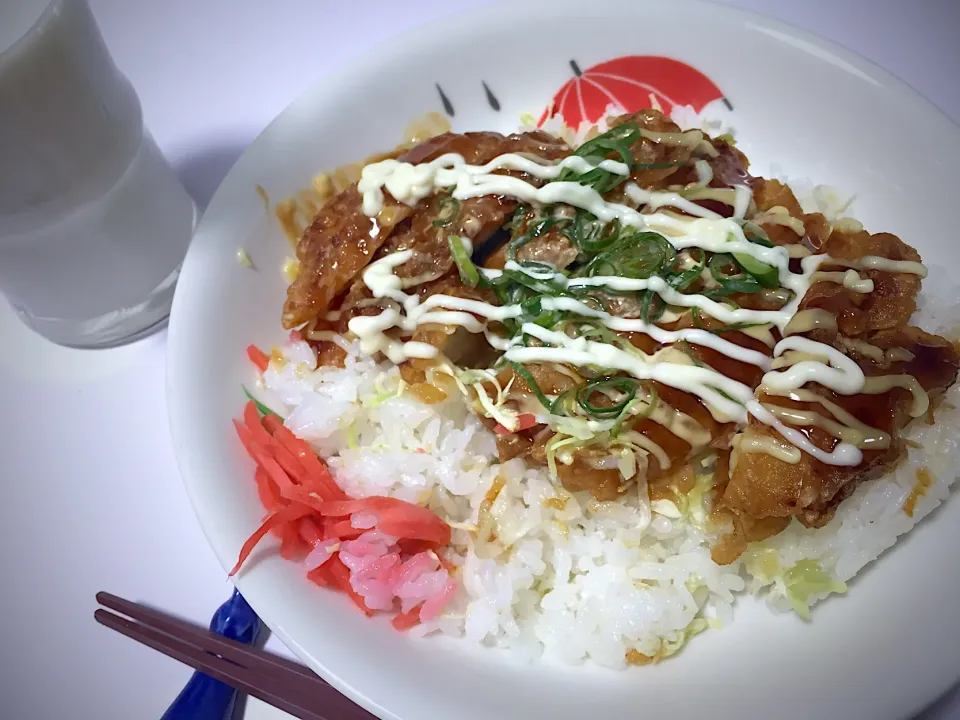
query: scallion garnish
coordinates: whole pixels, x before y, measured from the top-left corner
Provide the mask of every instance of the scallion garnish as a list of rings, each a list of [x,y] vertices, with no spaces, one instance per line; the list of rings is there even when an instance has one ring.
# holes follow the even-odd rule
[[[544,234],[552,227],[568,222],[567,218],[557,217],[550,217],[537,220],[529,223],[525,232],[510,242],[507,249],[507,260],[512,261],[516,261],[516,254],[519,249],[534,239]]]
[[[456,235],[450,235],[448,238],[448,244],[451,255],[457,267],[461,280],[467,287],[474,288],[480,283],[480,275],[478,270],[472,261],[460,237]]]
[[[639,383],[638,379],[627,377],[612,377],[590,381],[579,388],[576,394],[577,404],[589,415],[598,419],[607,419],[616,418],[635,399]],[[613,404],[607,405],[597,405],[592,402],[593,395],[599,394]],[[624,394],[622,399],[616,402],[607,394],[610,389]]]
[[[584,274],[590,277],[606,275],[635,279],[646,279],[659,273],[667,265],[672,264],[676,256],[676,251],[663,236],[653,232],[629,232],[620,236],[612,247],[598,254],[586,265]]]
[[[528,387],[546,409],[552,408],[553,402],[544,394],[532,374],[520,363],[513,361],[509,361],[509,364],[517,376],[524,380]]]
[[[662,316],[666,308],[666,304],[658,294],[650,290],[643,292],[643,297],[641,305],[641,320],[648,325],[654,323],[659,320]]]
[[[598,222],[595,216],[583,210],[578,210],[574,220],[564,228],[564,232],[582,254],[598,253],[607,249],[615,243],[620,235],[620,222],[616,220],[606,224]]]
[[[688,268],[677,272],[671,273],[667,279],[668,283],[677,291],[682,291],[686,289],[696,281],[701,275],[706,264],[706,252],[700,248],[693,248],[693,251],[699,252],[699,258],[695,260],[695,264]]]
[[[752,221],[744,220],[737,220],[744,232],[745,238],[751,242],[766,247],[775,247],[774,243],[770,241],[769,237],[762,227]]]
[[[432,223],[433,228],[442,228],[452,225],[459,214],[460,210],[460,202],[451,195],[445,195],[439,200],[437,214],[437,218]]]
[[[779,273],[776,267],[761,262],[751,255],[744,253],[734,253],[733,257],[740,266],[761,285],[765,288],[771,289],[779,286]]]
[[[712,289],[704,294],[710,296],[723,296],[736,293],[758,293],[762,288],[761,284],[751,275],[745,272],[743,268],[737,263],[731,255],[723,253],[713,255],[708,262],[708,268],[713,278],[720,287]]]
[[[612,154],[618,155],[617,159],[632,170],[633,158],[630,146],[641,137],[640,129],[636,122],[630,121],[617,126],[606,132],[584,143],[575,151],[575,155],[584,158],[593,164],[598,165]],[[558,181],[573,181],[595,189],[598,193],[603,194],[617,187],[626,180],[627,176],[613,173],[597,167],[589,172],[579,175],[569,169],[560,175]]]
[[[283,418],[280,415],[262,403],[250,393],[246,387],[242,386],[243,391],[247,398],[252,401],[260,414],[265,416],[272,415]]]

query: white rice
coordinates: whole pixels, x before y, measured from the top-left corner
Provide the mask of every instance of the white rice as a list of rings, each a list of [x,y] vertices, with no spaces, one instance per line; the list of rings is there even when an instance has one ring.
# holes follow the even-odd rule
[[[648,503],[637,494],[624,502],[600,504],[585,496],[576,498],[553,485],[543,468],[527,468],[522,460],[498,464],[494,436],[482,427],[459,396],[429,407],[406,394],[386,396],[398,386],[398,370],[358,356],[356,345],[345,345],[350,352],[344,369],[319,368],[307,343],[297,342],[284,347],[285,365],[272,364],[263,377],[267,399],[287,408],[287,426],[326,456],[338,482],[352,496],[387,494],[415,502],[430,498],[430,505],[455,525],[453,544],[463,592],[441,619],[417,628],[422,634],[433,630],[519,651],[531,657],[546,654],[571,663],[590,658],[608,667],[624,667],[629,648],[653,656],[681,645],[687,634],[706,627],[708,618],[723,623],[731,618],[734,594],[745,587],[736,567],[720,567],[711,560],[706,535],[689,523],[650,514]],[[506,482],[489,511],[496,518],[498,542],[475,550],[468,527],[476,525],[481,504],[497,477]],[[546,506],[545,501],[559,497],[564,502],[562,509]]]

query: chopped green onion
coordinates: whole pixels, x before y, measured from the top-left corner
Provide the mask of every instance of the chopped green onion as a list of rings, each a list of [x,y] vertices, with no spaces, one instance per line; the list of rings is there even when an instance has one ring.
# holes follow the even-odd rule
[[[630,146],[642,136],[637,122],[630,121],[617,126],[606,132],[584,143],[575,151],[575,155],[584,158],[593,164],[598,165],[612,154],[618,155],[620,161],[632,170],[633,158]],[[579,175],[568,169],[559,176],[558,181],[572,181],[595,189],[598,193],[603,194],[617,187],[626,180],[627,176],[613,173],[597,167],[585,173]]]
[[[715,254],[709,259],[708,266],[713,278],[721,286],[703,294],[710,296],[722,296],[735,293],[757,293],[763,288],[754,277],[746,273],[730,254]]]
[[[666,308],[666,304],[658,294],[650,290],[646,290],[643,295],[643,299],[641,305],[641,318],[644,323],[651,324],[659,320],[662,316]]]
[[[529,223],[527,231],[509,243],[507,250],[507,260],[515,261],[517,252],[520,248],[534,239],[542,235],[552,227],[568,222],[567,218],[557,217],[548,217]]]
[[[547,328],[552,328],[560,318],[561,314],[554,311],[544,312],[542,308],[542,296],[536,296],[520,303],[522,313],[521,322],[529,322]]]
[[[751,242],[766,247],[775,247],[774,243],[770,241],[769,237],[760,225],[748,220],[737,220],[743,230],[746,239]]]
[[[700,248],[694,248],[692,249],[699,252],[699,258],[694,266],[671,275],[668,279],[668,283],[677,291],[682,291],[686,289],[700,277],[706,265],[706,253]]]
[[[606,224],[600,223],[594,215],[585,211],[579,210],[572,223],[565,227],[564,232],[581,253],[595,253],[604,251],[617,242],[620,234],[620,225],[618,219]]]
[[[703,368],[706,366],[697,358],[691,345],[688,340],[682,340],[679,344],[681,348],[681,351],[689,357],[696,367]]]
[[[600,155],[603,160],[611,153],[616,153],[620,155],[620,160],[628,166],[632,164],[632,155],[628,147],[641,138],[641,131],[638,124],[632,120],[619,125],[596,137],[584,143],[575,151],[575,155],[587,158]]]
[[[529,388],[541,403],[545,409],[551,408],[553,403],[542,391],[532,374],[520,363],[513,361],[508,361],[515,374],[522,378]]]
[[[574,409],[573,404],[579,387],[575,387],[565,391],[555,398],[553,402],[549,407],[549,413],[553,415],[571,415]]]
[[[568,296],[569,292],[555,281],[533,276],[518,270],[504,270],[501,279],[506,278],[527,288],[537,293],[552,296]]]
[[[609,419],[618,417],[623,411],[634,399],[640,382],[634,378],[624,377],[613,377],[594,380],[585,384],[578,389],[576,396],[577,403],[586,413],[597,419]],[[603,391],[609,389],[620,391],[626,395],[625,399],[613,405],[607,406],[594,405],[591,401],[592,396],[597,393],[601,393],[604,397],[608,397]]]
[[[457,267],[462,282],[467,286],[474,289],[480,282],[480,274],[476,267],[473,263],[460,237],[455,235],[448,236],[448,244],[451,254]]]
[[[433,228],[443,228],[451,225],[459,214],[460,210],[460,202],[451,195],[445,195],[438,203],[437,219],[432,222]]]
[[[640,402],[641,398],[637,397],[628,404],[618,418],[610,431],[611,437],[617,437],[626,419],[631,417],[635,420],[642,420],[648,418],[656,408],[659,401],[659,396],[654,385],[648,382],[641,382],[640,384],[646,391],[648,395],[647,404],[643,412],[633,415],[632,411],[636,404]]]
[[[779,270],[775,267],[761,262],[751,255],[744,253],[733,253],[733,257],[740,266],[761,285],[765,288],[775,288],[779,286]]]
[[[242,386],[243,391],[248,399],[252,401],[261,415],[274,415],[283,419],[280,415],[256,399],[248,390],[245,386]]]
[[[590,277],[609,275],[634,279],[646,279],[659,273],[665,265],[674,263],[676,251],[663,236],[654,232],[630,232],[620,236],[613,246],[597,255],[584,267],[583,274]]]

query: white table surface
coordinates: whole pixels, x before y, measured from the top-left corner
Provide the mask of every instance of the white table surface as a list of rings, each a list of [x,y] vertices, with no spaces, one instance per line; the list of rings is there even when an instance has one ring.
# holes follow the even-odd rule
[[[150,603],[203,624],[230,592],[224,574],[206,543],[181,485],[169,439],[164,393],[164,332],[125,348],[92,353],[62,349],[44,342],[21,327],[0,301],[0,389],[4,412],[0,451],[4,491],[0,506],[0,616],[6,650],[0,680],[0,716],[7,718],[158,718],[190,674],[185,667],[97,625],[92,619],[98,589]],[[232,163],[262,128],[315,79],[379,41],[435,17],[480,4],[479,0],[273,0],[90,0],[109,48],[140,94],[149,127],[192,193],[204,205]],[[956,120],[960,120],[960,2],[956,0],[735,0],[730,4],[766,13],[819,34],[861,53],[910,83]],[[925,716],[925,720],[960,717],[960,699],[953,698]],[[281,717],[281,713],[251,702],[247,718]]]

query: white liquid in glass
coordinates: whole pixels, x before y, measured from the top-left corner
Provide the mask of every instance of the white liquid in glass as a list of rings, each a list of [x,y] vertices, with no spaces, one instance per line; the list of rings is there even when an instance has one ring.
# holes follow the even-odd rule
[[[144,127],[137,95],[113,64],[85,0],[55,0],[35,14],[36,23],[17,30],[18,39],[0,37],[0,288],[25,323],[56,343],[81,347],[102,347],[128,341],[157,327],[167,317],[178,272],[196,221],[196,207]],[[4,0],[20,10],[21,22],[37,9],[36,0]]]

